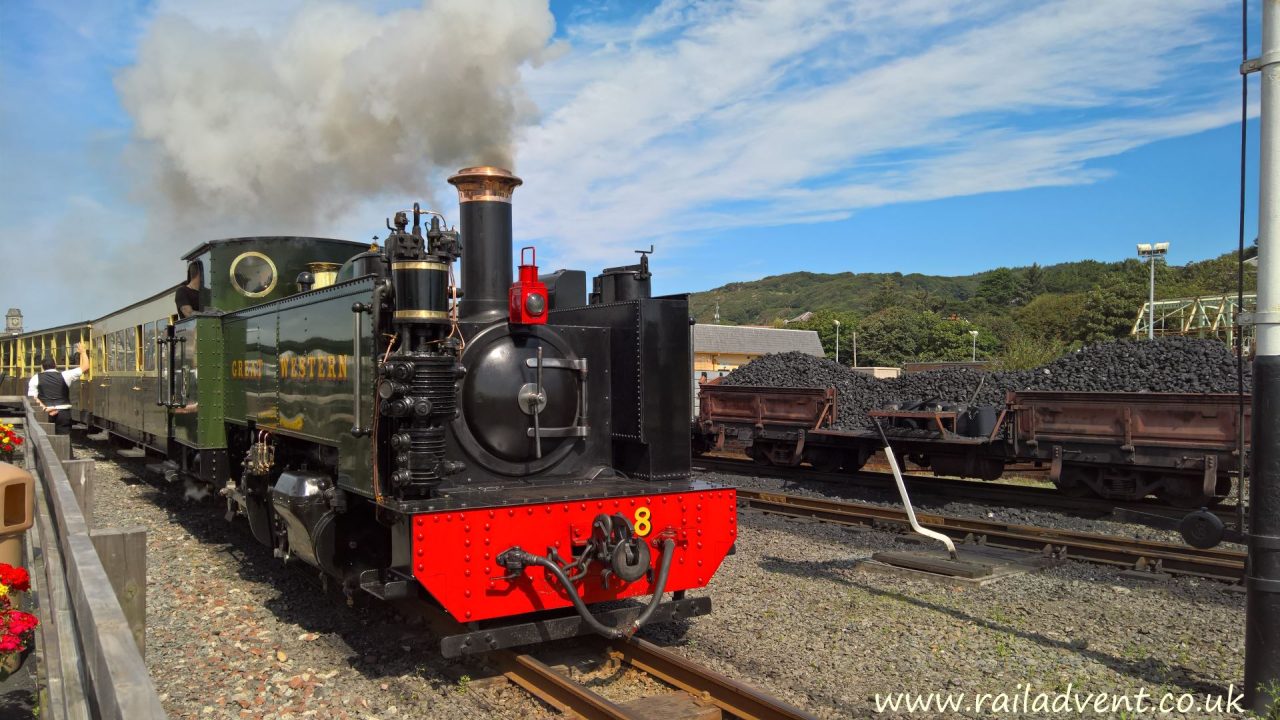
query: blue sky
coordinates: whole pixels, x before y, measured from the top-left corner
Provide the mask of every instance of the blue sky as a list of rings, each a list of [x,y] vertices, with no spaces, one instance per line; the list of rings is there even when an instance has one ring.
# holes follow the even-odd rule
[[[1170,241],[1173,264],[1215,255],[1235,248],[1239,101],[1239,6],[1202,0],[1019,3],[1011,0],[550,2],[544,0],[339,3],[172,0],[38,2],[7,0],[0,5],[0,238],[13,263],[0,287],[0,307],[21,306],[31,328],[94,317],[177,282],[182,252],[204,239],[237,232],[294,232],[367,239],[407,197],[453,210],[443,178],[469,155],[457,137],[475,131],[476,121],[450,109],[472,101],[447,80],[480,62],[509,110],[497,127],[525,184],[516,194],[516,241],[537,243],[545,266],[599,267],[628,261],[632,250],[653,243],[656,290],[686,292],[793,270],[959,274],[1005,265],[1129,257],[1136,242]],[[385,60],[368,49],[389,32],[414,51]],[[332,138],[336,126],[349,138],[312,154],[315,137]],[[1251,184],[1248,237],[1255,235],[1254,189]],[[18,265],[40,249],[51,259]],[[407,67],[420,55],[431,61],[416,71]]]

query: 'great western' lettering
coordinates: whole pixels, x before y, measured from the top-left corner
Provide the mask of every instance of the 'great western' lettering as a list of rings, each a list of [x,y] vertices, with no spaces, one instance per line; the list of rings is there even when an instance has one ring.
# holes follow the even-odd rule
[[[340,381],[348,379],[349,356],[320,353],[301,355],[289,352],[279,356],[278,377],[283,380],[303,380]],[[235,379],[258,379],[262,377],[264,364],[262,360],[232,360],[230,368],[231,377]]]
[[[237,379],[256,379],[262,376],[263,360],[233,360],[231,363],[231,377]]]

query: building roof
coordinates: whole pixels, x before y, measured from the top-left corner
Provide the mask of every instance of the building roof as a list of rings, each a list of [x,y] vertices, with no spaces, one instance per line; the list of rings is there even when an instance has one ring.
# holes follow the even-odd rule
[[[796,351],[819,357],[825,355],[817,332],[810,330],[794,330],[763,327],[696,324],[694,328],[694,351],[702,353],[723,353],[766,354]]]

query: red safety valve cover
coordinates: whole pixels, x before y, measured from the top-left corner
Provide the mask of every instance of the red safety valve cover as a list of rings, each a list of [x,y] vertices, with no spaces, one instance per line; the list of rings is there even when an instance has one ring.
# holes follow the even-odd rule
[[[509,321],[513,324],[547,324],[548,298],[546,285],[539,280],[536,258],[536,248],[526,247],[521,249],[521,263],[519,267],[518,280],[509,288]],[[526,252],[530,253],[532,260],[528,263],[524,262]]]
[[[549,571],[534,565],[513,576],[495,560],[500,553],[514,546],[544,557],[553,550],[565,565],[584,549],[591,535],[592,520],[599,514],[622,515],[649,544],[651,572],[630,583],[611,576],[607,585],[603,582],[600,563],[592,563],[586,576],[576,583],[574,590],[588,604],[652,594],[660,562],[662,541],[670,537],[675,543],[665,592],[705,587],[735,542],[737,533],[736,491],[730,487],[603,499],[576,500],[413,515],[412,524],[412,568],[414,576],[457,621],[477,621],[572,606],[566,591]]]

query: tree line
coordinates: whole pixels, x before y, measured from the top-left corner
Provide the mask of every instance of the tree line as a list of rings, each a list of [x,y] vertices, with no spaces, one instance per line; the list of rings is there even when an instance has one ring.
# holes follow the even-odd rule
[[[977,357],[1011,369],[1037,367],[1080,345],[1128,336],[1148,293],[1149,269],[1144,261],[1132,259],[1115,262],[1083,261],[1047,266],[1001,267],[975,275],[948,277],[893,273],[792,273],[750,282],[736,283],[690,297],[696,320],[711,323],[718,304],[722,323],[768,325],[816,331],[829,358],[836,355],[836,324],[839,320],[840,361],[852,365],[856,346],[857,364],[895,366],[914,361],[960,361],[972,358],[976,330]],[[1156,274],[1157,300],[1234,293],[1238,266],[1235,252],[1177,267],[1157,259]],[[1245,292],[1256,289],[1256,270],[1246,264]],[[786,322],[808,311],[808,319]]]

